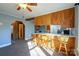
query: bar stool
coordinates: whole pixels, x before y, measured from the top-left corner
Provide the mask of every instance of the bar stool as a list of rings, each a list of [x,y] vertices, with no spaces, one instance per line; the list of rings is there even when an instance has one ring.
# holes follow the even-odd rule
[[[51,48],[55,49],[54,40],[54,36],[51,36]]]
[[[51,35],[48,35],[48,41],[47,39],[48,43],[47,47],[51,49],[52,47],[52,42]]]
[[[39,33],[37,36],[37,45],[40,46],[41,46],[41,35]]]
[[[41,40],[42,38],[42,46],[44,47],[48,47],[48,39],[49,39],[47,35],[42,35]]]
[[[62,47],[64,46],[66,53],[66,55],[68,55],[67,48],[67,44],[69,37],[65,36],[60,36],[59,38],[60,44],[58,53],[59,52],[60,53]]]

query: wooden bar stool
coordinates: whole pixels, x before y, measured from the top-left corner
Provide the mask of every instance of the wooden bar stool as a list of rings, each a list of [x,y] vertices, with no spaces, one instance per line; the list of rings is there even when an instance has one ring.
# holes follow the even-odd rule
[[[55,49],[54,40],[54,36],[52,34],[51,39],[51,48]]]
[[[42,46],[44,47],[48,47],[48,39],[49,39],[47,35],[42,35],[41,40],[42,38]]]
[[[67,48],[67,44],[69,37],[65,36],[60,36],[59,38],[60,44],[58,53],[59,52],[60,53],[62,46],[65,50],[67,56],[68,55]]]
[[[37,36],[37,45],[40,46],[41,46],[41,35],[39,33]]]

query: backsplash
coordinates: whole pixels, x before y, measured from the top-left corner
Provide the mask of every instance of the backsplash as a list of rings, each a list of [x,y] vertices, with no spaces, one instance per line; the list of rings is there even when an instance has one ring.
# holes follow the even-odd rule
[[[35,26],[35,33],[50,33],[50,26],[48,24],[47,26],[43,25],[41,26]]]
[[[54,34],[58,34],[69,35],[75,35],[75,28],[63,28],[59,25],[51,25],[50,29],[51,27],[50,33]]]
[[[63,28],[59,25],[53,25],[47,26],[44,25],[40,26],[35,26],[35,33],[49,33],[56,34],[69,35],[75,35],[75,28]]]
[[[35,33],[45,33],[45,26],[35,26]]]
[[[60,33],[61,26],[59,25],[51,25],[50,28],[50,32],[54,34],[58,34],[58,32]],[[59,30],[60,31],[58,31],[58,30]]]

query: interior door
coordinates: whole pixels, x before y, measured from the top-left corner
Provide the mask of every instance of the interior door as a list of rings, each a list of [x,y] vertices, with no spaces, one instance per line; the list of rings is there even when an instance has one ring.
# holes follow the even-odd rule
[[[24,35],[23,31],[24,27],[23,29],[23,24],[19,24],[19,39],[23,39],[23,33]]]

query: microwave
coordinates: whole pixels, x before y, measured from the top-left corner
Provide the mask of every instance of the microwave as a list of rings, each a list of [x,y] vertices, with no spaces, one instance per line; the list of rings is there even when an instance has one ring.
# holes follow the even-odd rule
[[[70,30],[63,30],[63,34],[65,35],[69,35],[70,34]]]

